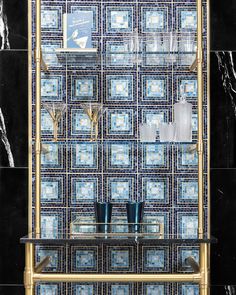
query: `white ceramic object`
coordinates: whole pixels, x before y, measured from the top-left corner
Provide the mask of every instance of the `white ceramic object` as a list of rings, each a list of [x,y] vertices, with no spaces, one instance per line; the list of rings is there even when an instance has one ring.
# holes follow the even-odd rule
[[[144,123],[139,125],[140,133],[140,142],[155,142],[156,140],[156,136],[157,130],[156,126],[157,125]]]
[[[192,140],[192,104],[187,102],[185,98],[181,98],[181,100],[177,103],[175,103],[174,108],[174,120],[176,125],[175,140],[177,142],[191,142]]]
[[[171,142],[175,141],[175,133],[176,127],[175,123],[160,123],[159,128],[160,142]]]

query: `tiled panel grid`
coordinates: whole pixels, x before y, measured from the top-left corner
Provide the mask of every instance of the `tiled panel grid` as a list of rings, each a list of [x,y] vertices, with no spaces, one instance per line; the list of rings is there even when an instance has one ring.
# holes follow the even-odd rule
[[[181,33],[196,32],[196,13],[195,0],[181,1],[114,1],[89,1],[65,0],[51,1],[43,0],[42,5],[42,47],[48,54],[43,56],[49,67],[49,73],[42,73],[41,85],[42,101],[64,101],[67,105],[67,110],[60,124],[58,137],[60,142],[74,142],[69,146],[52,144],[52,123],[46,111],[42,108],[42,139],[49,142],[45,146],[49,152],[42,156],[42,229],[44,236],[57,238],[59,231],[69,232],[69,223],[77,217],[84,222],[92,222],[94,200],[114,202],[113,223],[125,220],[125,202],[129,200],[146,200],[145,218],[147,222],[162,222],[166,233],[195,236],[197,231],[197,153],[190,153],[187,146],[169,146],[154,144],[138,144],[139,123],[151,122],[157,125],[161,122],[173,120],[172,109],[180,94],[179,89],[182,84],[189,101],[193,104],[193,138],[196,143],[197,127],[196,107],[197,103],[197,86],[196,75],[188,71],[187,67],[163,64],[153,64],[147,60],[141,65],[117,57],[108,61],[102,54],[102,62],[95,67],[81,68],[75,65],[60,65],[52,49],[62,46],[63,31],[62,20],[63,13],[79,10],[93,10],[93,44],[99,48],[100,52],[122,50],[122,38],[137,28],[142,35],[175,30]],[[68,272],[185,272],[191,271],[184,261],[187,256],[192,255],[198,260],[199,252],[197,246],[175,245],[168,247],[154,247],[150,245],[138,248],[131,246],[99,246],[53,247],[49,245],[38,247],[35,258],[38,262],[44,255],[51,255],[52,261],[45,271]],[[88,295],[98,294],[125,295],[177,294],[181,295],[198,294],[198,286],[190,284],[177,285],[173,284],[81,284],[41,284],[36,289],[36,294],[65,294]],[[107,109],[99,125],[99,139],[97,143],[89,143],[90,123],[80,107],[80,102],[102,102]],[[204,79],[205,90],[204,99],[204,140],[207,147],[207,120],[206,73]],[[207,205],[207,157],[205,157],[205,208]],[[206,16],[204,22],[204,43],[206,39]],[[35,32],[35,25],[33,21],[33,35]],[[36,96],[33,95],[33,109]],[[33,138],[36,130],[33,125]],[[35,109],[33,115],[33,124],[35,119]],[[36,86],[33,82],[33,94]]]

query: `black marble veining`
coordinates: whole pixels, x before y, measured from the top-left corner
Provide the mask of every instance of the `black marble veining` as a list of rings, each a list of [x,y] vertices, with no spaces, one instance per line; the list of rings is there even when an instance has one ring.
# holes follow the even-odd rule
[[[4,34],[8,36],[8,47],[6,41],[3,49],[27,49],[28,44],[27,28],[27,24],[28,20],[27,15],[27,0],[0,0],[0,8],[2,5],[4,17],[1,16],[1,7],[0,10],[0,32],[3,24],[5,29],[7,26],[7,31],[5,30]]]
[[[28,149],[27,145],[28,135],[28,93],[27,60],[27,52],[1,51],[0,54],[0,107],[3,119],[1,121],[0,127],[5,126],[5,133],[0,129],[1,142],[0,143],[0,167],[28,167]],[[12,161],[10,155],[12,153]],[[6,148],[8,145],[9,149]]]
[[[218,57],[215,53],[211,53],[211,78],[210,82],[211,88],[211,161],[211,168],[231,168],[236,167],[236,118],[235,114],[236,96],[236,86],[235,65],[236,53],[231,54],[218,52]]]

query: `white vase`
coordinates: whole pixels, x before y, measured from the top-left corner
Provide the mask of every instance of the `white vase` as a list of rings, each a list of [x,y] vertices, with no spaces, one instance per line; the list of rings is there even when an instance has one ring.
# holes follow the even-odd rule
[[[140,142],[155,142],[156,140],[156,133],[157,131],[156,126],[157,125],[144,123],[139,125],[140,131]]]
[[[176,126],[175,137],[175,141],[178,142],[191,142],[192,140],[192,104],[187,102],[184,98],[180,98],[182,99],[177,103],[175,103],[174,108],[174,119]]]

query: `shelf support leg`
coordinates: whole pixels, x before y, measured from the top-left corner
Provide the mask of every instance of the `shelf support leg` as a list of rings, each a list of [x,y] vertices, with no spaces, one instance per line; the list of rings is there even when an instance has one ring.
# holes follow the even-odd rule
[[[40,236],[41,226],[41,200],[40,202],[41,194],[41,61],[42,57],[41,46],[41,1],[37,0],[36,3],[36,48],[35,52],[36,62],[36,126],[35,149],[35,230],[36,234]]]
[[[206,244],[201,244],[200,247],[200,272],[201,276],[200,289],[200,295],[208,295],[210,294],[209,283],[209,279],[208,260],[208,245]]]
[[[24,277],[25,295],[34,295],[34,283],[33,278],[34,260],[34,245],[30,243],[26,243],[25,248],[25,266]]]

